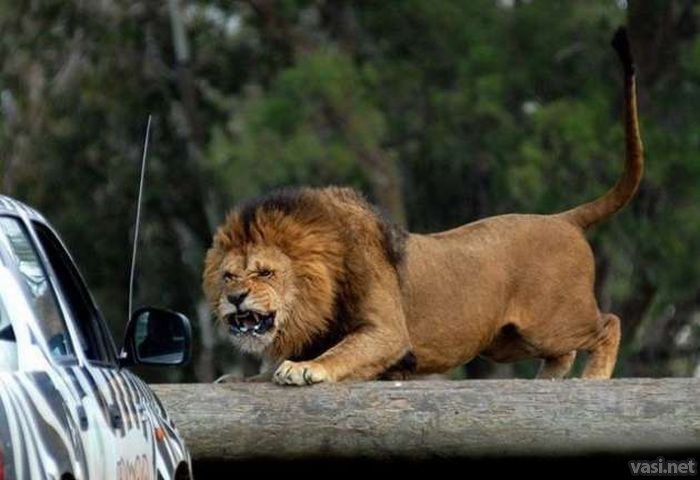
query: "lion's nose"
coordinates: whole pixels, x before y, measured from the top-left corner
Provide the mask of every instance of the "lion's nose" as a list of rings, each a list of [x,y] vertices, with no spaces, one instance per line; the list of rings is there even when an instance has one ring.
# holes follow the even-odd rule
[[[242,302],[244,301],[247,296],[249,292],[248,291],[236,294],[231,294],[227,296],[227,300],[232,304],[237,307],[239,307]]]

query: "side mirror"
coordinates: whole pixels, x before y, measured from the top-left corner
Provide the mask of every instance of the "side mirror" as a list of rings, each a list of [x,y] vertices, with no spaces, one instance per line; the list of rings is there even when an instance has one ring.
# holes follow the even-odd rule
[[[189,320],[182,314],[168,310],[150,307],[139,308],[134,312],[127,326],[123,348],[119,358],[121,366],[138,365],[150,365],[173,366],[184,365],[190,360],[191,352],[191,329]]]

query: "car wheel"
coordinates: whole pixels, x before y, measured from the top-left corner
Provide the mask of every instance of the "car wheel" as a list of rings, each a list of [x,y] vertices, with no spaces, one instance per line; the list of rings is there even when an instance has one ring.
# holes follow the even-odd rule
[[[175,480],[191,480],[191,479],[188,467],[185,463],[181,463],[178,467],[175,473]]]

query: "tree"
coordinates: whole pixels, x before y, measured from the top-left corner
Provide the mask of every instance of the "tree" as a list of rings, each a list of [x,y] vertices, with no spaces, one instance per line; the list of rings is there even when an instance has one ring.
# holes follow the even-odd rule
[[[186,311],[195,321],[203,362],[182,377],[206,379],[248,363],[227,347],[224,330],[212,329],[199,287],[202,256],[223,213],[241,199],[284,185],[341,183],[356,186],[414,232],[447,229],[484,216],[514,211],[553,213],[600,195],[616,178],[622,166],[621,90],[619,68],[607,42],[618,24],[628,21],[639,66],[642,123],[648,162],[641,193],[628,209],[590,234],[599,264],[598,290],[602,308],[619,313],[624,322],[623,347],[618,374],[691,374],[698,364],[700,279],[700,214],[697,110],[700,105],[700,47],[697,6],[689,0],[621,2],[511,2],[491,0],[425,2],[413,0],[379,2],[298,0],[222,2],[215,0],[80,2],[0,2],[0,113],[0,165],[2,190],[42,209],[67,240],[94,289],[113,330],[121,334],[125,322],[129,250],[143,128],[148,113],[155,114],[138,276],[137,303],[155,303]],[[532,365],[518,366],[515,373],[529,376]]]

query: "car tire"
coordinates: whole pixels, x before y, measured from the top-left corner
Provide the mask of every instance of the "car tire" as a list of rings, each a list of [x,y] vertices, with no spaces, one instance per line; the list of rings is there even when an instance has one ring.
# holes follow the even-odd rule
[[[174,478],[176,480],[191,480],[191,478],[188,466],[184,463],[181,463],[176,470]]]

